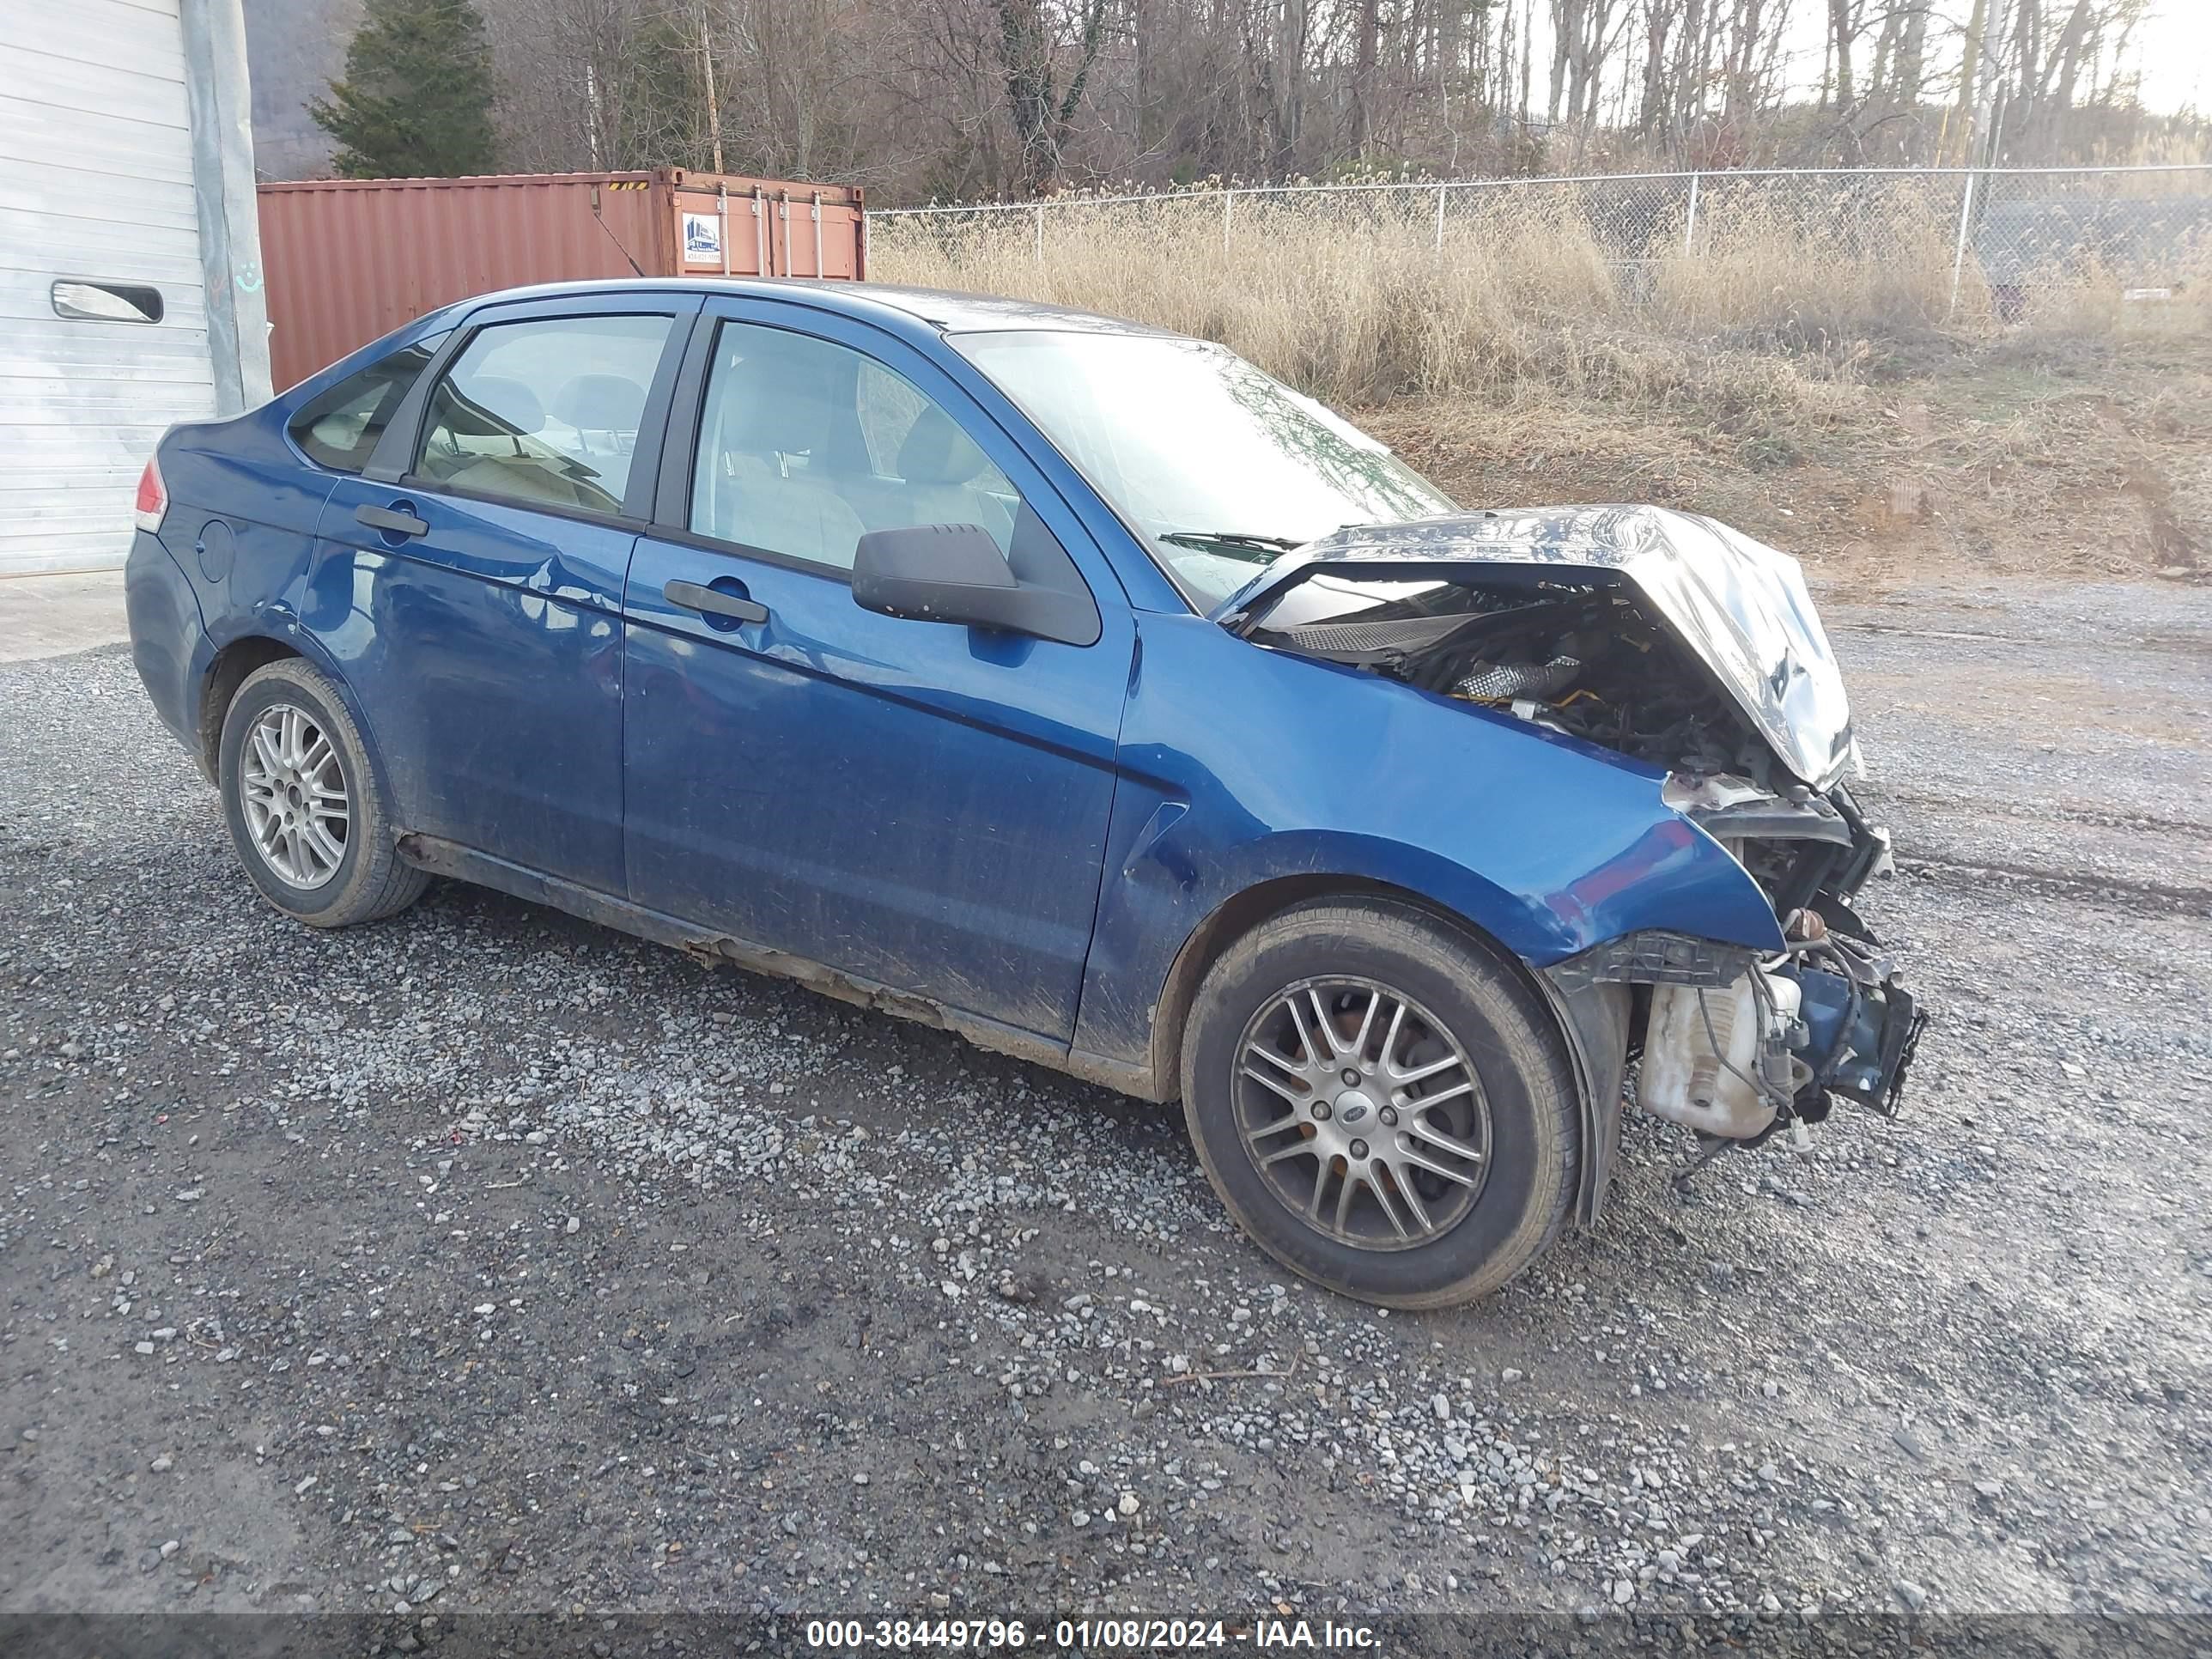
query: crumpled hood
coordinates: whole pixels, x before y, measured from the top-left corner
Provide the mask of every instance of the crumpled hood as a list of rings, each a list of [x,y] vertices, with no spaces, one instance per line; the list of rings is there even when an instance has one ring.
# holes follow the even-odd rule
[[[1615,573],[1714,674],[1793,775],[1825,791],[1840,780],[1854,762],[1850,716],[1843,680],[1796,561],[1711,519],[1650,506],[1595,506],[1491,511],[1340,530],[1287,554],[1216,609],[1215,619],[1238,625],[1258,621],[1291,588],[1320,574],[1356,579],[1463,580],[1486,567],[1541,567]]]

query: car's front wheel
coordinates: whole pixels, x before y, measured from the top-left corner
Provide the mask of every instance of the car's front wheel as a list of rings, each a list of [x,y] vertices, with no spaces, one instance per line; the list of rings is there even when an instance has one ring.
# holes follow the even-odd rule
[[[1531,990],[1462,932],[1405,904],[1346,898],[1299,904],[1261,925],[1224,952],[1202,981],[1185,1035],[1182,1081],[1187,1120],[1203,1167],[1228,1208],[1261,1247],[1289,1267],[1330,1288],[1375,1303],[1412,1309],[1462,1304],[1495,1291],[1540,1255],[1561,1230],[1571,1206],[1580,1143],[1573,1079],[1556,1026]]]
[[[394,825],[371,768],[361,734],[330,679],[303,659],[289,657],[265,665],[244,679],[225,713],[220,741],[218,777],[229,832],[244,871],[273,906],[299,921],[319,927],[337,927],[387,916],[412,903],[427,885],[427,876],[398,859]]]

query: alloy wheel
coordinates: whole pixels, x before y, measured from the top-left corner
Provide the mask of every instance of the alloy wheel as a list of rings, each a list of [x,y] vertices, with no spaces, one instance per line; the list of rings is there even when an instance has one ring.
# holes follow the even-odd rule
[[[240,760],[240,805],[252,842],[267,867],[288,885],[302,890],[319,889],[335,877],[345,855],[351,824],[349,798],[336,747],[312,714],[295,705],[279,702],[261,711],[248,731]]]
[[[1428,1245],[1465,1219],[1480,1193],[1490,1164],[1491,1112],[1466,1048],[1433,1015],[1404,994],[1374,980],[1341,977],[1301,981],[1268,999],[1248,1024],[1237,1047],[1233,1082],[1245,1150],[1281,1202],[1313,1230],[1356,1248],[1388,1251]]]

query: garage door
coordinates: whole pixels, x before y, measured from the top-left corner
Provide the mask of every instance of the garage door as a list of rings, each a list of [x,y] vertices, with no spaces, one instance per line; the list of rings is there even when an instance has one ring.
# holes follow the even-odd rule
[[[178,0],[70,0],[65,5],[0,0],[0,574],[118,566],[128,551],[136,480],[163,428],[176,421],[209,416],[216,406],[209,355]]]

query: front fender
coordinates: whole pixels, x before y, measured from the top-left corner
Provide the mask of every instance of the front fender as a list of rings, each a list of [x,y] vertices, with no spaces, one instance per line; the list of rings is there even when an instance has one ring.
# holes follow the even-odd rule
[[[1171,970],[1186,945],[1227,904],[1269,884],[1314,891],[1317,878],[1401,890],[1468,921],[1535,970],[1627,933],[1659,928],[1762,951],[1781,947],[1780,930],[1767,896],[1725,850],[1662,801],[1659,771],[1512,720],[1351,669],[1262,649],[1200,618],[1146,616],[1121,746],[1121,767],[1075,1043],[1078,1052],[1113,1065],[1151,1068],[1152,1029]]]

